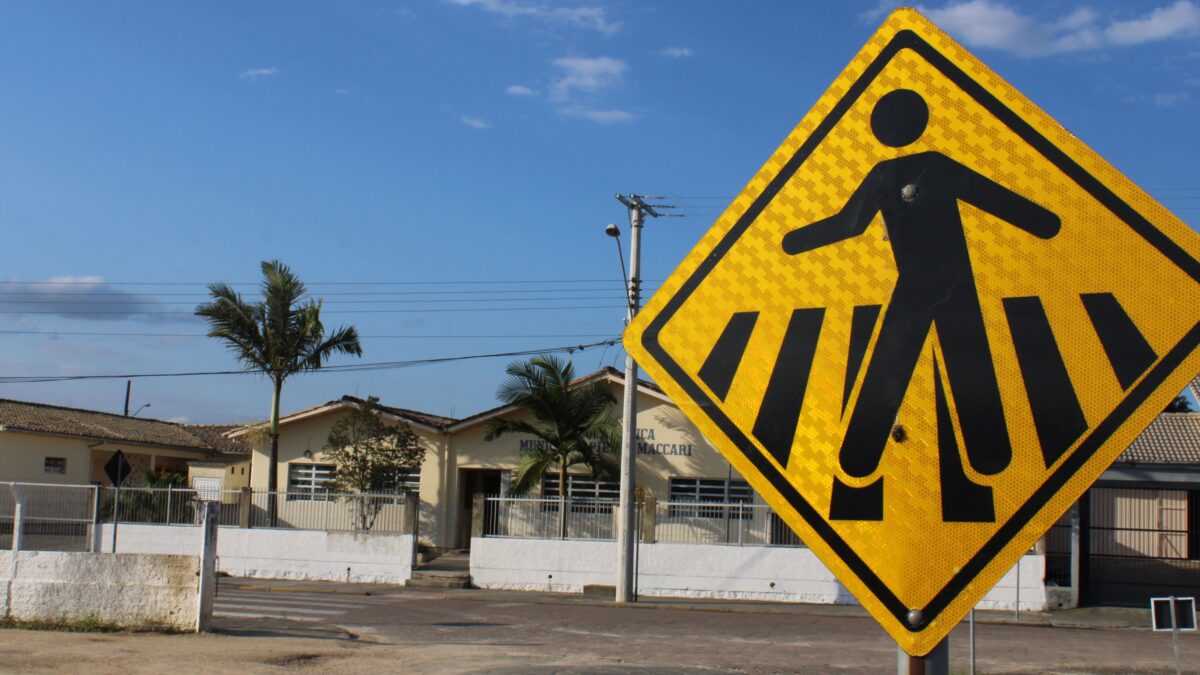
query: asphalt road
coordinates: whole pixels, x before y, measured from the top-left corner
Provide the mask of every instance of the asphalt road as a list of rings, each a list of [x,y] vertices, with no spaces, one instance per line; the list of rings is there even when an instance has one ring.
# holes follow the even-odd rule
[[[751,606],[738,611],[654,610],[550,602],[537,594],[463,594],[389,589],[383,596],[271,591],[261,587],[243,590],[227,585],[218,596],[217,627],[227,635],[318,635],[386,649],[428,650],[418,661],[433,670],[468,672],[724,671],[737,672],[895,672],[895,645],[873,621],[860,615],[832,616],[824,613],[757,611]],[[1039,626],[978,624],[976,630],[977,672],[1174,672],[1170,636],[1137,629],[1076,629]],[[969,639],[965,624],[951,636],[952,670],[969,672]],[[1189,634],[1180,640],[1182,664],[1189,669],[1200,668],[1200,638]]]
[[[645,604],[656,608],[623,608],[580,602],[579,597],[479,591],[422,592],[393,587],[373,587],[368,595],[341,584],[305,584],[303,590],[271,590],[268,584],[244,585],[225,580],[218,595],[213,635],[89,634],[0,630],[0,672],[160,673],[165,672],[246,673],[293,671],[340,673],[420,672],[497,673],[855,672],[895,673],[895,647],[881,629],[858,609],[745,603],[735,607],[713,605],[708,612],[671,603]],[[977,626],[977,673],[1095,673],[1174,672],[1170,636],[1136,628],[1083,629],[982,623]],[[952,635],[951,672],[968,673],[966,627]],[[1200,672],[1200,638],[1194,634],[1179,639],[1185,671]]]

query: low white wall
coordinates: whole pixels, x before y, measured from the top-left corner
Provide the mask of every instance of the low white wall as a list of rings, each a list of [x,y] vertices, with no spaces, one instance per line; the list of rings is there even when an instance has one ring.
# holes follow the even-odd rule
[[[637,591],[644,596],[769,600],[827,604],[858,604],[856,600],[808,548],[655,543],[639,546]],[[616,548],[614,542],[600,541],[482,538],[472,538],[471,571],[473,584],[481,588],[581,592],[585,585],[611,585],[615,584]],[[1027,555],[1020,561],[1020,609],[1038,611],[1047,608],[1044,581],[1044,555]],[[1013,609],[1017,600],[1016,566],[976,605],[982,609]]]
[[[218,571],[235,576],[286,579],[328,580],[383,583],[404,583],[412,573],[413,537],[407,534],[339,532],[335,531],[221,527],[217,539]],[[120,524],[117,531],[117,552],[198,554],[200,533],[198,527],[131,524]],[[100,550],[111,550],[112,525],[99,525]]]
[[[20,620],[77,621],[99,619],[134,628],[164,627],[188,631],[196,630],[199,562],[196,556],[170,555],[112,554],[25,551],[0,551],[0,602],[7,616]]]

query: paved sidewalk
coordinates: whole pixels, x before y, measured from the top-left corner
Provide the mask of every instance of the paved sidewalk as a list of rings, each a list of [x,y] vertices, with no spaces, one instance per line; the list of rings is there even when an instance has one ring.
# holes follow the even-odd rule
[[[362,595],[420,594],[425,597],[490,602],[515,602],[537,604],[609,607],[615,605],[613,601],[591,595],[545,592],[474,589],[453,590],[449,589],[428,590],[407,588],[403,585],[291,580],[280,580],[222,577],[220,586],[250,591],[299,592]],[[977,610],[976,623],[1106,629],[1147,629],[1151,627],[1148,609],[1124,608],[1081,608],[1043,612],[1022,611],[1018,617],[1013,611]],[[636,603],[625,606],[636,609],[693,611],[847,617],[867,617],[867,612],[859,605],[842,605],[787,603],[763,601],[675,598],[655,598],[642,596]]]

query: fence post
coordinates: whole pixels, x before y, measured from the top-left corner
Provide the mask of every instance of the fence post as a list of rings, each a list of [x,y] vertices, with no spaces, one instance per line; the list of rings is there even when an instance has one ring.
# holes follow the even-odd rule
[[[657,510],[657,498],[648,496],[643,501],[641,517],[642,543],[655,543],[656,539],[655,533]]]
[[[416,568],[419,549],[418,545],[419,533],[419,511],[420,505],[419,494],[411,491],[406,491],[404,495],[404,506],[401,530],[402,534],[412,534],[412,566]]]
[[[12,546],[12,551],[15,553],[22,550],[23,529],[24,521],[24,501],[21,488],[19,486],[10,483],[12,493],[14,500],[14,509],[12,538],[11,542]]]
[[[253,502],[252,498],[253,490],[251,487],[242,487],[238,496],[238,527],[244,529],[252,527],[252,514]]]
[[[171,518],[172,496],[173,490],[172,486],[168,483],[167,490],[166,510],[165,523],[168,527],[171,523]]]
[[[90,531],[91,537],[89,544],[89,551],[96,553],[100,552],[101,532],[101,526],[99,506],[99,496],[101,488],[98,484],[91,487],[93,492],[92,509],[92,522]]]
[[[411,534],[415,536],[419,534],[419,495],[411,491],[406,491],[404,495],[404,502],[403,519],[401,533],[406,534]]]
[[[211,622],[216,591],[216,568],[218,527],[220,520],[220,501],[200,501],[203,513],[201,532],[200,561],[200,573],[197,608],[197,632],[210,632]]]
[[[485,536],[485,527],[486,495],[481,493],[475,495],[472,511],[472,516],[471,533],[472,537],[481,537]]]

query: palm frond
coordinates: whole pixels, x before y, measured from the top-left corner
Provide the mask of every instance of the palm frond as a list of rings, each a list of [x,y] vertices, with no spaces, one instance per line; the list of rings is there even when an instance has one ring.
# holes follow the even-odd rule
[[[526,454],[521,457],[517,468],[514,473],[507,493],[512,496],[528,495],[535,487],[541,484],[547,472],[557,464],[557,458],[548,454]]]

